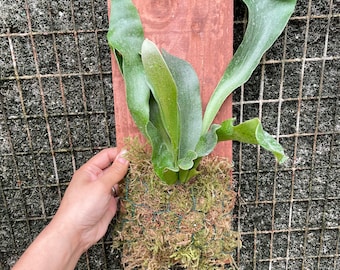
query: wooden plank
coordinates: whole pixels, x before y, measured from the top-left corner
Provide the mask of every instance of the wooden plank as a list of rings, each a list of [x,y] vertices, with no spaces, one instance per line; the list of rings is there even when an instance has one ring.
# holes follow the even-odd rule
[[[165,49],[170,53],[191,63],[197,73],[200,80],[203,107],[205,107],[212,92],[215,88],[232,56],[233,48],[233,0],[159,0],[134,0],[135,5],[139,11],[145,32],[145,37],[153,41],[160,47]],[[116,64],[114,57],[112,57],[113,82],[116,135],[117,145],[121,147],[124,143],[124,138],[131,136],[141,136],[133,122],[128,111],[125,99],[125,93],[123,81]],[[225,102],[216,119],[217,123],[232,117],[232,102],[231,97]],[[214,151],[214,155],[227,157],[232,161],[232,146],[231,142],[222,142]]]

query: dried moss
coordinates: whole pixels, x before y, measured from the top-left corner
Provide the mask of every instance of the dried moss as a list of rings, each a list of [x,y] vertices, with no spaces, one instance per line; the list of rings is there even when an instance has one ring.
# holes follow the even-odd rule
[[[115,248],[122,248],[122,263],[125,269],[168,269],[174,265],[189,269],[223,269],[228,264],[233,265],[232,252],[240,243],[239,234],[231,230],[232,210],[234,206],[236,194],[232,191],[231,168],[227,160],[219,158],[205,158],[200,165],[200,173],[195,179],[184,185],[168,185],[159,180],[153,172],[149,151],[144,147],[135,142],[129,142],[129,158],[131,162],[130,171],[121,188],[121,208],[114,237]]]

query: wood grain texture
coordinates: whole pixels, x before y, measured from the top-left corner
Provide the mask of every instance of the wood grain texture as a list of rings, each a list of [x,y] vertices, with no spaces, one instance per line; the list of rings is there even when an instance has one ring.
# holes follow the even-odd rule
[[[139,11],[145,32],[145,37],[153,41],[160,47],[172,54],[185,60],[191,63],[197,73],[200,80],[202,101],[204,109],[211,94],[215,88],[232,56],[233,48],[233,0],[133,0],[134,3]],[[125,93],[123,81],[116,64],[114,57],[112,57],[113,80],[116,134],[117,145],[121,147],[124,143],[124,138],[131,136],[141,136],[138,130],[135,126],[128,111],[125,99]],[[218,145],[214,151],[213,155],[223,156],[232,159],[232,146],[231,142],[223,142]],[[232,117],[232,102],[231,97],[225,102],[216,119],[216,122],[220,122],[228,118]]]

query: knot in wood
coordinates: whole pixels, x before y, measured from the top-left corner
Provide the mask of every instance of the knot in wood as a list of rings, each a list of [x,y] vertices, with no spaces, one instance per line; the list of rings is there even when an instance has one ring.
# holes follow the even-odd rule
[[[191,27],[191,28],[193,32],[198,34],[199,33],[203,32],[204,28],[204,20],[196,20],[192,22]]]

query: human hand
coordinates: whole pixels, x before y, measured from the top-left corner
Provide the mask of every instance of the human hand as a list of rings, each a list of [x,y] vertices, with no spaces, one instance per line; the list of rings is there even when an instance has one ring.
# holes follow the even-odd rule
[[[111,193],[112,187],[118,188],[117,184],[124,176],[127,173],[129,162],[123,158],[124,152],[119,152],[115,147],[101,151],[76,171],[66,191],[59,208],[56,214],[50,223],[37,237],[24,253],[12,269],[19,270],[27,270],[31,269],[38,270],[48,269],[53,270],[63,269],[68,270],[74,269],[81,254],[100,239],[104,235],[111,220],[116,212],[118,199],[113,197]]]
[[[93,157],[76,171],[67,189],[57,212],[50,225],[51,226],[62,228],[65,233],[69,233],[71,239],[78,242],[77,244],[84,252],[104,235],[110,222],[117,211],[117,206],[118,198],[112,197],[112,187],[114,186],[117,191],[118,187],[117,183],[124,177],[128,170],[129,162],[123,158],[125,151],[120,151],[116,148],[110,148],[102,151]]]

